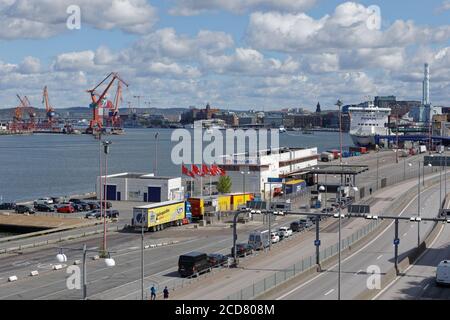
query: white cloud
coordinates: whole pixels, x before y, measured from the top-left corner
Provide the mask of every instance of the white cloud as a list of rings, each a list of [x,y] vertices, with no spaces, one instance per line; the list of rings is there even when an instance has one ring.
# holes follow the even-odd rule
[[[256,50],[248,48],[236,48],[233,55],[221,55],[217,56],[207,55],[206,54],[202,56],[200,62],[205,70],[213,71],[220,74],[228,73],[235,74],[242,74],[248,76],[259,76],[263,75],[270,76],[276,76],[282,74],[293,74],[297,72],[299,68],[299,63],[290,57],[282,61],[272,58],[265,58],[263,54]]]
[[[19,67],[21,73],[29,74],[32,73],[39,73],[41,69],[41,64],[40,60],[34,57],[28,56],[29,57],[25,57]]]
[[[55,61],[53,64],[53,69],[57,71],[83,71],[93,69],[95,66],[94,59],[96,54],[92,51],[83,51],[79,52],[73,52],[61,54],[57,56]]]
[[[68,31],[66,27],[66,21],[69,16],[66,11],[69,6],[74,5],[78,5],[81,9],[81,27],[86,26],[91,26],[98,29],[110,30],[116,28],[120,29],[126,32],[142,34],[149,32],[157,20],[156,9],[149,4],[146,0],[60,0],[56,1],[50,0],[3,0],[0,4],[0,39],[35,38],[47,38]]]
[[[316,2],[316,0],[175,0],[175,6],[169,10],[169,13],[176,15],[180,15],[187,16],[196,15],[211,11],[223,10],[238,14],[242,14],[249,11],[262,10],[271,10],[295,12],[303,11],[313,6]]]
[[[264,13],[258,12],[251,14],[250,21],[247,31],[247,40],[254,48],[285,52],[311,52],[335,49],[334,50],[358,48],[382,48],[399,47],[423,43],[438,43],[450,38],[450,26],[444,26],[436,28],[416,26],[413,21],[407,21],[397,20],[385,30],[380,30],[368,28],[368,22],[371,16],[369,9],[363,5],[351,2],[347,2],[338,6],[332,15],[327,15],[317,20],[303,13],[295,14],[284,14],[276,12],[270,12]]]
[[[450,0],[444,0],[441,5],[442,6],[438,7],[436,11],[439,13],[440,13],[450,10]]]
[[[147,67],[143,66],[143,68],[137,72],[139,76],[147,75],[153,75],[161,77],[181,77],[194,78],[202,76],[200,72],[197,68],[190,66],[185,66],[183,67],[176,63],[171,63],[167,64],[163,62],[153,62]]]

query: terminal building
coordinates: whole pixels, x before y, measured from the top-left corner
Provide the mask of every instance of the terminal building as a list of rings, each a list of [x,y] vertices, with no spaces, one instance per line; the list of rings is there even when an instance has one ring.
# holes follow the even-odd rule
[[[224,156],[224,164],[221,166],[232,180],[232,193],[247,192],[257,195],[265,195],[273,186],[268,184],[275,179],[281,179],[295,173],[304,172],[305,176],[307,175],[309,168],[317,166],[319,157],[317,148],[311,148],[307,149],[282,147],[278,149],[260,151],[257,156],[243,157],[237,154],[228,156]]]
[[[112,201],[129,201],[153,203],[158,202],[184,200],[184,189],[181,177],[158,177],[153,174],[133,173],[121,173],[117,174],[106,176],[106,199]],[[96,191],[99,196],[101,193],[101,189],[105,182],[105,176],[102,176],[102,184],[100,181],[100,177],[97,177]]]

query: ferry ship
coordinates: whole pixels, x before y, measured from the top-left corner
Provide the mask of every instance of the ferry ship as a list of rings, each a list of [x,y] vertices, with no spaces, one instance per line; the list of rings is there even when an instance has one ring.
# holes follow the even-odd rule
[[[351,121],[349,133],[353,141],[356,146],[367,147],[375,144],[375,135],[390,135],[390,129],[388,128],[389,116],[391,113],[391,108],[380,108],[374,105],[374,101],[369,101],[357,107],[350,107],[349,112]]]

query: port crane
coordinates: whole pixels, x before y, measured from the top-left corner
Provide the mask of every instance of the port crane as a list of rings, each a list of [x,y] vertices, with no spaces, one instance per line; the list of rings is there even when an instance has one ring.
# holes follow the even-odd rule
[[[94,133],[95,130],[101,131],[103,128],[103,113],[101,117],[98,110],[101,108],[108,108],[108,101],[106,98],[109,91],[112,86],[116,80],[121,83],[128,87],[127,83],[121,79],[118,73],[112,72],[95,87],[92,89],[87,91],[91,96],[92,103],[90,105],[93,111],[92,119],[91,119],[87,133]],[[104,91],[100,94],[95,91],[102,85],[109,80],[109,82],[106,87]]]
[[[13,131],[33,131],[35,128],[35,122],[36,114],[27,96],[22,97],[18,94],[16,95],[20,102],[19,106],[16,107],[13,122]],[[25,122],[23,115],[24,111],[28,111],[29,122]]]
[[[51,105],[49,100],[48,89],[46,85],[43,90],[43,96],[42,103],[45,104],[46,114],[46,118],[47,116],[48,123],[52,124],[54,121],[55,115],[55,111],[53,107]]]

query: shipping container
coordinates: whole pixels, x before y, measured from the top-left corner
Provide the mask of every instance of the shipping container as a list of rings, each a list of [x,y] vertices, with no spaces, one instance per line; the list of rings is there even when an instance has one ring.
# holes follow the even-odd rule
[[[327,152],[323,152],[323,154],[322,152],[320,158],[322,162],[329,162],[333,160],[334,159],[334,155],[331,153]]]
[[[286,182],[285,185],[286,194],[293,194],[301,192],[305,190],[306,190],[306,185],[307,187],[306,181],[302,180],[291,180],[293,181]]]
[[[204,209],[205,205],[204,204],[204,200],[201,198],[189,198],[188,200],[191,205],[191,210],[192,218],[195,219],[202,219],[204,215]]]
[[[133,208],[133,217],[132,224],[137,230],[141,230],[143,226],[145,230],[152,231],[158,231],[171,226],[181,226],[186,217],[185,210],[185,201],[168,201],[149,205],[136,207]]]
[[[355,153],[365,154],[368,153],[368,149],[365,147],[349,147],[349,152],[352,153],[352,152]]]

